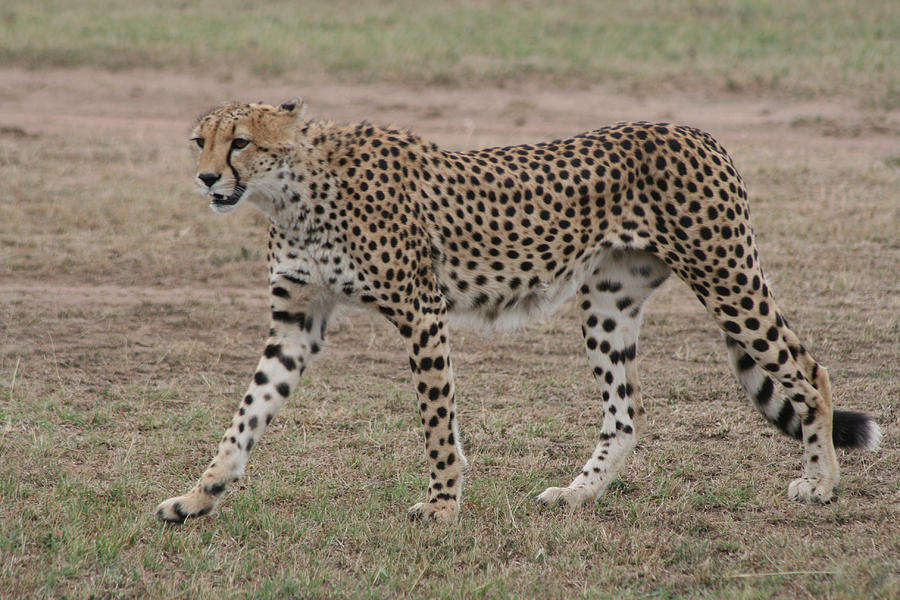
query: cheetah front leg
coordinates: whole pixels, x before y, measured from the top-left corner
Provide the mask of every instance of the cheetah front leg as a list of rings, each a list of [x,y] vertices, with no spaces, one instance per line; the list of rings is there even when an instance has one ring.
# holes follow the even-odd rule
[[[330,307],[322,304],[291,302],[291,291],[288,285],[272,285],[273,298],[270,334],[252,381],[219,445],[218,452],[193,489],[184,495],[168,499],[158,506],[156,513],[161,520],[181,523],[187,518],[202,516],[213,510],[228,487],[243,475],[251,451],[295,387],[313,355],[319,352],[323,344]]]
[[[467,462],[461,447],[458,433],[454,381],[445,324],[440,315],[431,314],[421,318],[412,326],[405,323],[398,328],[407,340],[410,362],[421,419],[424,429],[426,455],[429,465],[429,483],[425,502],[417,503],[408,510],[410,518],[453,524],[458,515],[461,499],[462,478]]]

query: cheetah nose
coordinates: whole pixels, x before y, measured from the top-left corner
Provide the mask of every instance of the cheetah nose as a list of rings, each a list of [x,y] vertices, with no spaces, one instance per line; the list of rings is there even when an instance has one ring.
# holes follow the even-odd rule
[[[216,173],[201,173],[196,176],[208,187],[211,187],[220,179],[221,175]]]

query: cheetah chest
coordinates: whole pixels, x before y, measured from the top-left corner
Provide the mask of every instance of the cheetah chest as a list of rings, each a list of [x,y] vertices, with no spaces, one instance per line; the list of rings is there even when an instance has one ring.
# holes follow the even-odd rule
[[[270,286],[276,286],[286,281],[295,286],[301,286],[308,291],[310,295],[325,298],[340,296],[347,297],[355,292],[356,270],[353,261],[348,258],[342,246],[326,239],[309,239],[303,240],[286,237],[283,242],[274,244],[273,251],[270,255]]]

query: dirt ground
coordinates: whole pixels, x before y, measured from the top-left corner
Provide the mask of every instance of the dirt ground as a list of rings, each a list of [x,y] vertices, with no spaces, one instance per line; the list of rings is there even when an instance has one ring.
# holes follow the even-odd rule
[[[675,121],[708,130],[732,152],[747,181],[763,259],[782,306],[818,358],[831,366],[839,405],[873,412],[889,434],[881,457],[857,454],[842,457],[846,486],[859,504],[872,497],[891,516],[900,511],[900,490],[888,466],[897,463],[898,412],[900,347],[900,211],[885,189],[896,180],[900,150],[900,113],[874,112],[850,100],[694,95],[676,91],[636,98],[598,87],[561,88],[535,82],[484,89],[347,84],[319,76],[275,83],[248,76],[224,80],[164,72],[38,71],[0,68],[0,168],[19,179],[0,198],[0,214],[13,215],[0,228],[0,374],[11,397],[36,397],[59,388],[75,403],[88,406],[105,390],[128,390],[128,381],[166,389],[179,385],[215,413],[202,431],[224,429],[264,342],[266,307],[262,254],[265,226],[247,207],[230,221],[212,214],[194,190],[186,138],[194,119],[212,105],[231,99],[276,103],[303,95],[314,118],[398,124],[453,150],[557,138],[623,120]],[[678,463],[689,444],[701,477],[724,475],[714,464],[723,442],[774,455],[775,474],[750,476],[778,496],[799,467],[799,457],[748,408],[728,371],[720,336],[682,283],[670,280],[650,305],[642,337],[642,373],[652,432],[630,467],[632,480],[651,481],[655,451]],[[522,397],[543,396],[564,423],[581,423],[595,408],[571,399],[593,394],[574,312],[569,304],[556,316],[508,333],[453,331],[461,419],[475,478],[504,465],[478,465],[479,450],[489,454],[499,434],[489,411],[526,411]],[[364,396],[410,398],[408,370],[395,334],[379,316],[349,312],[334,325],[327,354],[313,369],[314,393],[333,398],[365,382]],[[587,456],[589,436],[553,438],[550,458],[575,470]],[[197,475],[218,434],[210,434],[185,455],[172,450],[184,483]],[[137,207],[105,215],[103,190],[126,189],[132,177],[141,184]],[[332,428],[335,415],[317,406],[302,408],[303,434]],[[71,187],[64,203],[20,205],[57,191],[48,181],[63,178]],[[9,416],[5,434],[30,435],[36,426]],[[162,402],[160,410],[185,414],[190,397]],[[73,217],[81,208],[78,189],[100,197],[85,204],[95,216]],[[258,452],[260,465],[279,468],[264,446]],[[145,495],[161,500],[181,489],[153,490]],[[413,420],[413,404],[396,409]],[[346,383],[347,364],[353,364],[352,383]],[[285,423],[300,427],[288,409]],[[149,473],[159,476],[159,465],[148,464]],[[127,430],[138,445],[143,433]]]
[[[272,103],[299,96],[306,98],[312,117],[346,121],[368,120],[405,126],[448,147],[466,148],[488,143],[518,143],[574,133],[623,120],[675,121],[701,127],[729,141],[742,140],[763,144],[809,146],[819,142],[824,133],[851,150],[879,155],[896,152],[900,111],[871,113],[851,99],[799,99],[795,97],[749,97],[740,94],[711,97],[707,94],[665,90],[654,96],[633,97],[601,87],[580,86],[575,88],[529,82],[482,89],[451,87],[408,87],[390,83],[350,84],[319,78],[277,83],[248,76],[239,80],[224,81],[161,71],[114,73],[81,69],[32,72],[18,69],[0,69],[0,122],[4,128],[23,128],[26,133],[77,132],[89,127],[122,135],[166,140],[187,134],[193,118],[220,101],[256,99]]]

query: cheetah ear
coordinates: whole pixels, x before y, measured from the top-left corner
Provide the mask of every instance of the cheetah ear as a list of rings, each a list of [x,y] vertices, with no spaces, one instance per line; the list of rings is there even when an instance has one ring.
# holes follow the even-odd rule
[[[289,113],[294,113],[296,110],[296,117],[301,118],[306,114],[306,102],[301,98],[295,98],[285,102],[280,105],[280,109]]]

